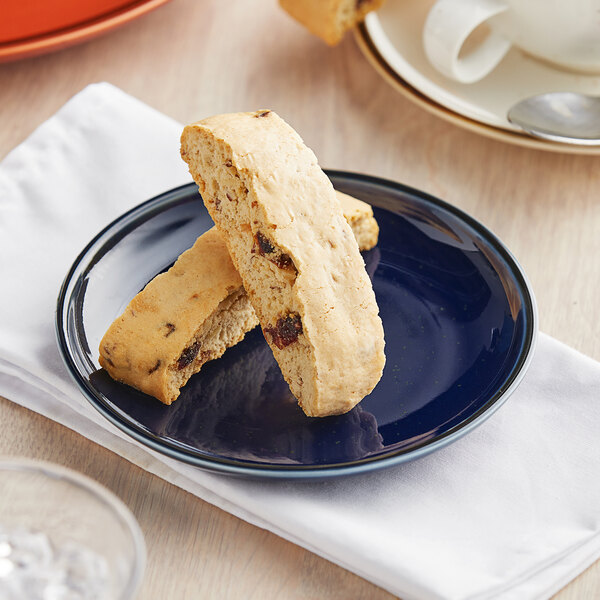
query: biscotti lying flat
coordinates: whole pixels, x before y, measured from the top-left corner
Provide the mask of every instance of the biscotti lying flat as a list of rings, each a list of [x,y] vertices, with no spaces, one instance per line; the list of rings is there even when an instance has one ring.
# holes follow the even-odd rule
[[[303,410],[309,417],[346,413],[375,387],[381,376],[385,360],[383,330],[374,293],[356,242],[330,181],[320,168],[313,152],[305,146],[298,134],[271,110],[221,115],[187,126],[182,135],[182,155],[200,189],[205,205],[222,235],[270,346],[285,378]]]
[[[99,362],[113,378],[158,398],[162,403],[171,404],[179,395],[180,389],[207,361],[222,356],[226,349],[240,342],[246,333],[259,323],[243,287],[241,279],[232,263],[226,246],[217,229],[213,228],[198,238],[193,247],[183,253],[168,271],[157,276],[132,300],[122,315],[115,320],[101,341]],[[370,206],[350,196],[337,192],[346,218],[351,225],[360,248],[366,251],[377,244],[378,227]]]
[[[345,32],[363,20],[370,11],[378,9],[382,5],[384,0],[279,0],[282,8],[303,25],[312,33],[323,39],[328,45],[335,45],[340,42]]]

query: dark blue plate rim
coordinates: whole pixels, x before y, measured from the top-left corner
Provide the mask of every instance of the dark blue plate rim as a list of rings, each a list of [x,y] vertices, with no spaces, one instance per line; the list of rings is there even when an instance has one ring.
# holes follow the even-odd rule
[[[536,344],[538,319],[537,307],[531,286],[520,264],[496,235],[478,221],[457,207],[425,192],[394,181],[359,173],[326,169],[325,173],[331,178],[366,183],[397,191],[420,199],[451,214],[480,235],[503,260],[510,270],[523,301],[525,329],[521,351],[505,381],[494,392],[484,406],[468,418],[451,429],[410,449],[392,451],[386,454],[333,465],[254,465],[231,459],[198,456],[168,445],[164,439],[139,430],[118,415],[106,404],[88,379],[80,371],[70,351],[67,339],[68,313],[68,301],[78,290],[74,276],[92,248],[115,226],[120,225],[119,231],[101,246],[106,251],[136,227],[140,218],[147,219],[163,210],[165,204],[172,205],[179,199],[183,202],[189,197],[189,190],[198,188],[195,183],[184,184],[154,197],[130,209],[103,228],[82,250],[69,270],[61,286],[57,302],[55,326],[59,351],[69,373],[90,404],[111,423],[138,442],[170,458],[211,471],[234,475],[281,479],[317,479],[362,473],[411,461],[442,448],[467,434],[492,415],[508,398],[520,384],[531,362]],[[79,277],[78,281],[90,270],[101,256],[96,253]]]

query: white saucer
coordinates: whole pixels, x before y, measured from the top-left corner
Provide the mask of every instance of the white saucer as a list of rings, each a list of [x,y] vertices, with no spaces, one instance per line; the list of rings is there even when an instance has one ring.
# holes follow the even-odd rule
[[[600,147],[582,147],[541,140],[524,133],[507,121],[506,113],[513,104],[526,97],[549,91],[571,91],[600,96],[600,76],[574,73],[561,70],[531,57],[513,48],[494,71],[482,80],[473,84],[462,84],[449,79],[438,73],[429,63],[423,50],[421,34],[426,16],[435,0],[388,0],[380,10],[367,16],[365,23],[357,29],[357,38],[364,53],[382,75],[399,90],[429,110],[464,127],[518,144],[566,152],[589,153],[600,153]]]

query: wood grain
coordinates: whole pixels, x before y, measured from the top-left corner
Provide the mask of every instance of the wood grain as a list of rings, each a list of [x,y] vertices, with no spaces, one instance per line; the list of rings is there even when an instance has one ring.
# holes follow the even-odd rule
[[[53,54],[0,66],[0,159],[85,85],[104,79],[183,123],[221,112],[272,107],[297,129],[325,167],[359,171],[397,180],[439,196],[472,214],[502,238],[527,271],[537,297],[542,330],[594,358],[600,360],[600,321],[595,315],[600,291],[600,157],[555,154],[522,148],[477,136],[426,113],[386,85],[364,59],[350,35],[336,48],[327,47],[289,19],[272,0],[220,2],[216,0],[174,0],[154,13],[96,40]],[[65,428],[6,400],[0,400],[0,418],[3,424],[0,453],[40,458],[68,465],[96,479],[123,498],[139,520],[149,545],[149,563],[140,598],[203,598],[384,599],[392,596],[362,579],[274,535],[250,525],[149,474]],[[561,600],[600,597],[600,566],[598,562],[555,596]]]

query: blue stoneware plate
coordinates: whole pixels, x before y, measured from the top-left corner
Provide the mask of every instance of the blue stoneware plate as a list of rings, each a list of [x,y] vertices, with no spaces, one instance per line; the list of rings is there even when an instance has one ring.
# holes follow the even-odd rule
[[[372,280],[385,330],[387,363],[381,380],[373,392],[347,415],[317,419],[303,415],[284,380],[258,327],[220,359],[208,363],[185,386],[179,399],[171,407],[113,380],[99,367],[97,348],[106,329],[147,282],[166,268],[212,224],[193,183],[173,190],[132,209],[98,234],[80,254],[67,276],[58,298],[57,321],[58,344],[68,368],[87,399],[110,421],[138,441],[173,458],[213,471],[240,475],[279,478],[319,478],[363,472],[415,459],[458,439],[491,415],[512,393],[524,375],[532,355],[537,325],[535,301],[521,268],[501,242],[478,222],[454,207],[424,193],[393,182],[357,174],[327,172],[336,188],[371,203],[380,226],[379,246],[363,255]]]

